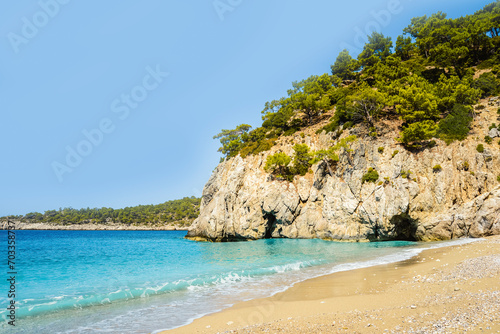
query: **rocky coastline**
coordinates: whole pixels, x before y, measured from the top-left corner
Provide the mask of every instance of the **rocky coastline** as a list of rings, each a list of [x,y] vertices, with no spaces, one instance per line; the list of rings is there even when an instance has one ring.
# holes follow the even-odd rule
[[[497,121],[496,104],[490,103],[475,119],[468,139],[448,145],[437,138],[435,146],[415,151],[406,150],[394,138],[399,124],[383,123],[376,130],[382,134],[377,138],[362,137],[357,128],[344,132],[341,138],[351,135],[359,135],[349,150],[343,149],[338,153],[340,159],[332,175],[322,162],[312,165],[312,171],[304,176],[295,176],[293,182],[275,179],[264,170],[267,156],[282,151],[292,156],[294,144],[305,143],[313,150],[326,149],[337,142],[331,133],[315,134],[315,127],[289,137],[282,137],[271,150],[244,159],[239,156],[227,160],[218,165],[203,190],[200,215],[189,229],[187,238],[199,241],[233,241],[269,238],[317,238],[340,241],[414,240],[421,241],[445,240],[466,237],[481,237],[500,234],[500,146],[496,137],[489,145],[481,139],[492,132],[487,127]],[[376,183],[362,182],[362,178],[369,168],[376,170],[380,176]],[[484,143],[484,152],[479,152],[477,146]]]
[[[66,225],[53,223],[29,223],[17,221],[14,221],[16,230],[118,230],[125,230],[129,231],[144,230],[170,231],[175,230],[187,230],[187,227],[183,227],[176,225],[130,225],[115,223],[98,224],[96,223],[70,224]],[[0,230],[4,230],[7,229],[7,221],[2,221],[0,224]]]

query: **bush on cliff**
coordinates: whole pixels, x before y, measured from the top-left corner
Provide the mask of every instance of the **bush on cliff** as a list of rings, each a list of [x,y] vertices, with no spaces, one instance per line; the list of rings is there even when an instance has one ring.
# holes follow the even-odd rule
[[[377,171],[374,169],[370,167],[367,172],[367,173],[364,174],[362,178],[362,183],[366,182],[370,182],[374,183],[379,179],[379,175]]]
[[[438,164],[434,166],[433,165],[433,169],[432,167],[434,173],[437,173],[441,171],[442,169],[442,167]]]
[[[285,152],[279,152],[274,154],[267,157],[266,164],[264,168],[267,172],[270,172],[277,177],[285,179],[290,181],[293,180],[293,176],[290,170],[289,166],[291,159]]]
[[[308,171],[311,165],[310,163],[311,157],[310,148],[305,144],[296,144],[293,148],[295,152],[293,159],[293,174],[298,175],[305,175]]]
[[[219,150],[227,159],[240,153],[245,156],[269,148],[274,142],[264,141],[284,135],[288,135],[324,120],[325,112],[333,112],[330,122],[316,131],[335,132],[341,124],[355,125],[364,123],[363,132],[357,131],[364,137],[379,135],[371,129],[381,120],[393,120],[399,117],[403,122],[399,139],[408,147],[422,146],[421,142],[438,136],[448,143],[454,140],[462,140],[468,135],[471,121],[471,106],[477,103],[480,97],[498,93],[499,81],[492,72],[484,73],[474,80],[478,64],[483,68],[491,68],[498,74],[499,32],[497,25],[500,15],[500,1],[495,1],[473,14],[450,20],[442,11],[432,15],[413,18],[408,26],[403,31],[406,36],[398,36],[394,51],[391,38],[377,32],[372,33],[356,60],[345,49],[340,53],[331,67],[331,74],[314,75],[304,80],[293,83],[286,96],[266,103],[262,115],[262,126],[252,131],[244,124],[233,130],[223,130],[216,138],[221,139],[222,146]]]
[[[451,113],[439,122],[438,129],[439,137],[444,140],[448,144],[455,140],[464,140],[467,136],[470,130],[470,125],[472,121],[472,117],[470,115],[472,111],[470,107],[467,107],[463,105],[455,105]]]
[[[496,75],[491,72],[487,72],[480,75],[478,79],[474,80],[473,86],[481,90],[481,97],[483,98],[494,95],[498,94],[499,90],[500,82],[497,78]]]

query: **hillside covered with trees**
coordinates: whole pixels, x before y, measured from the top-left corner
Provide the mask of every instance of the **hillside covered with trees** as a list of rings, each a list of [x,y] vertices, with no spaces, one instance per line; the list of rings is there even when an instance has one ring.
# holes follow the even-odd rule
[[[328,150],[313,152],[305,145],[296,144],[294,156],[279,152],[267,158],[266,169],[281,178],[291,180],[294,175],[304,175],[312,164],[321,160],[329,165],[339,160],[335,152],[355,139],[368,140],[380,136],[382,121],[392,121],[398,124],[399,132],[393,135],[405,150],[421,150],[435,145],[434,137],[449,143],[467,138],[476,111],[473,106],[482,98],[499,94],[500,56],[500,1],[495,1],[473,14],[449,20],[445,13],[439,12],[432,15],[413,18],[396,41],[377,32],[371,34],[361,53],[354,59],[346,49],[341,52],[331,66],[331,71],[322,75],[314,75],[304,80],[293,83],[286,96],[266,103],[262,113],[262,125],[254,130],[249,124],[242,124],[231,130],[223,130],[213,138],[221,141],[219,150],[225,158],[253,155],[270,149],[281,136],[288,136],[324,121],[326,117],[331,117],[328,123],[316,132],[331,133],[333,138],[339,138],[343,130],[358,127],[358,138],[349,137]],[[487,143],[492,138],[483,138]]]
[[[200,198],[190,197],[186,197],[179,200],[173,200],[157,205],[142,205],[120,209],[104,208],[87,208],[83,209],[61,208],[58,210],[48,210],[43,213],[34,212],[19,216],[14,216],[2,217],[0,220],[10,219],[30,223],[53,223],[65,225],[89,223],[104,224],[111,222],[129,225],[158,224],[164,224],[184,226],[189,226],[199,213]]]

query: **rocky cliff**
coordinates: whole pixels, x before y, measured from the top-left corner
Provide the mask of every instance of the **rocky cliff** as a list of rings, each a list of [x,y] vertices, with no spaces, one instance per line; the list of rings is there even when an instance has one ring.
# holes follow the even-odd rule
[[[414,152],[407,151],[394,140],[397,127],[384,124],[378,126],[384,134],[376,139],[361,136],[351,146],[350,150],[341,149],[339,153],[340,160],[331,175],[324,164],[318,163],[312,167],[312,171],[304,176],[296,176],[292,182],[277,180],[263,170],[267,156],[280,150],[292,156],[294,143],[305,143],[314,150],[326,149],[335,143],[331,134],[316,135],[312,129],[304,136],[283,137],[271,151],[243,159],[239,155],[218,165],[204,188],[200,215],[189,230],[187,237],[194,240],[219,241],[250,240],[264,238],[315,238],[348,241],[391,240],[397,239],[430,241],[467,237],[480,237],[500,233],[500,183],[497,178],[500,174],[500,146],[497,138],[490,144],[485,144],[482,139],[489,132],[488,125],[496,119],[496,106],[486,109],[474,122],[474,128],[467,140],[448,145],[437,139],[437,146]],[[380,178],[376,183],[362,183],[361,179],[370,167],[378,171]],[[476,150],[478,143],[483,143],[485,150],[481,153]],[[343,137],[357,132],[357,128],[344,132]]]

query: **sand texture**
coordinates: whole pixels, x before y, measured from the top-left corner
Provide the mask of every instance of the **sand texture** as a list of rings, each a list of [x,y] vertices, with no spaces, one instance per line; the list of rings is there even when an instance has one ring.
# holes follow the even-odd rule
[[[428,250],[408,261],[339,273],[308,280],[272,297],[240,303],[226,310],[197,319],[191,324],[163,333],[464,333],[500,333],[500,235],[469,244]]]

